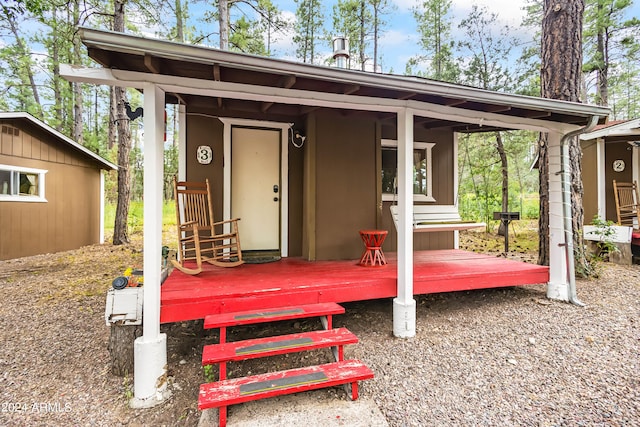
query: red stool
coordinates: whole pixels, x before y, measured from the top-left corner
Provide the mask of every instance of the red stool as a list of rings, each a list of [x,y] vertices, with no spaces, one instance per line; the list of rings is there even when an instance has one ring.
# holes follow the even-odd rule
[[[384,241],[388,233],[386,230],[362,230],[359,232],[365,246],[365,250],[360,260],[360,265],[367,266],[382,266],[387,264],[384,254],[381,248]]]

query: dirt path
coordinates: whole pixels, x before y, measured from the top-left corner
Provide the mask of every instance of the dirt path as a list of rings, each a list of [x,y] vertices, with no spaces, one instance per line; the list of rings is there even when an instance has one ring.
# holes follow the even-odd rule
[[[392,339],[391,301],[383,300],[346,304],[347,314],[336,317],[335,326],[347,326],[362,340],[359,344],[348,349],[347,357],[359,357],[373,369],[377,378],[362,385],[361,396],[374,400],[392,426],[445,425],[637,425],[640,415],[640,309],[640,267],[603,266],[601,279],[579,282],[579,297],[588,304],[586,309],[546,300],[543,286],[419,296],[417,338],[410,340]],[[98,426],[197,425],[200,415],[197,409],[198,385],[205,380],[199,361],[203,344],[213,341],[216,336],[204,333],[199,322],[187,322],[162,329],[167,333],[171,400],[151,410],[131,410],[126,404],[132,393],[132,379],[110,375],[107,345],[109,330],[104,321],[105,294],[112,280],[128,267],[141,262],[141,253],[133,247],[95,246],[74,251],[0,262],[0,426],[53,426],[94,425]],[[294,356],[230,367],[230,376],[251,370],[279,369],[296,362]],[[319,398],[344,399],[341,389],[322,391]],[[329,361],[323,352],[307,355],[304,363]],[[299,330],[314,326],[296,322],[271,327]],[[247,330],[238,327],[231,336],[241,337]]]

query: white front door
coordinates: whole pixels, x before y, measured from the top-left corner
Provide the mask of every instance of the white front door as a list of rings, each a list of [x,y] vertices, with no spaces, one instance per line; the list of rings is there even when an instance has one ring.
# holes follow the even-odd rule
[[[231,218],[240,218],[239,224],[241,248],[245,250],[280,250],[280,218],[281,188],[280,175],[281,165],[280,161],[281,129],[261,129],[233,126],[231,130]]]

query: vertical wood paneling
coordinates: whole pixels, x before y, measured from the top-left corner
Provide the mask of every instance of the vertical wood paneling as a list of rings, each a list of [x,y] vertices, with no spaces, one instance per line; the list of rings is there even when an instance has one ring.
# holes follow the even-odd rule
[[[48,201],[44,203],[22,202],[0,202],[0,260],[72,249],[98,242],[100,234],[100,171],[93,162],[86,159],[74,150],[69,151],[61,142],[53,138],[44,140],[45,135],[39,132],[21,128],[19,137],[0,133],[0,163],[18,166],[48,170],[46,176],[45,197]]]

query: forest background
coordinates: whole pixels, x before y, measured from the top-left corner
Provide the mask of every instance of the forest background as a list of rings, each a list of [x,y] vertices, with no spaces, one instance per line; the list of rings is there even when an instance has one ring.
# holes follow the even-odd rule
[[[336,1],[302,0],[285,1],[257,0],[188,1],[182,0],[6,0],[0,6],[0,111],[27,111],[107,159],[120,164],[127,163],[132,174],[126,179],[131,201],[142,199],[142,121],[127,121],[131,138],[124,140],[131,154],[123,160],[118,154],[124,131],[116,126],[125,100],[135,107],[142,104],[138,91],[127,91],[119,101],[111,88],[69,83],[58,76],[60,63],[93,66],[77,35],[78,26],[101,28],[258,55],[331,66],[331,41],[337,36],[349,38],[351,55],[347,68],[377,72],[412,75],[504,92],[540,96],[540,60],[542,0],[522,0],[521,23],[500,15],[499,2],[470,4],[466,9],[451,0],[340,0]],[[459,205],[465,217],[488,221],[493,211],[520,211],[525,219],[538,217],[538,171],[532,168],[539,136],[533,132],[515,131],[459,136]],[[583,24],[583,76],[581,101],[611,107],[611,121],[640,117],[640,44],[636,36],[640,24],[638,9],[631,0],[586,0]],[[167,110],[167,141],[165,147],[165,198],[172,199],[170,181],[177,171],[177,116],[170,105]],[[119,191],[115,172],[108,177],[107,201],[115,204]],[[385,40],[399,36],[398,24],[405,35],[403,49],[385,50]],[[218,24],[225,18],[228,26]]]

